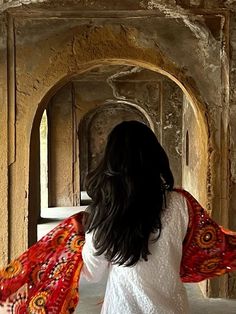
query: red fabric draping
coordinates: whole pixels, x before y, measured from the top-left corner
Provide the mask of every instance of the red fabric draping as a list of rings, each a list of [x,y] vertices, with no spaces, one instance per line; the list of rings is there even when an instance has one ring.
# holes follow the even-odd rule
[[[189,216],[189,221],[187,233],[183,245],[183,254],[181,264],[180,276],[183,282],[197,282],[227,273],[236,270],[236,233],[225,229],[214,222],[208,214],[189,192],[179,189],[175,190],[183,195],[187,201]]]
[[[79,299],[78,286],[79,277],[83,263],[81,253],[84,242],[84,233],[82,223],[83,211],[65,220],[46,235],[39,241],[6,267],[0,271],[0,303],[6,309],[7,313],[21,314],[25,313],[36,314],[66,314],[73,313]],[[180,189],[175,189],[186,198],[189,211],[189,219],[188,230],[183,245],[183,255],[181,264],[180,275],[183,282],[196,282],[236,270],[236,233],[225,229],[216,224],[196,200],[187,192]]]
[[[5,313],[23,314],[27,313],[34,314],[66,314],[73,313],[78,301],[78,282],[81,269],[83,264],[82,259],[81,252],[84,241],[84,235],[82,223],[83,213],[79,213],[67,219],[66,219],[20,256],[20,257],[13,261],[5,268],[0,271],[0,301],[5,309]]]

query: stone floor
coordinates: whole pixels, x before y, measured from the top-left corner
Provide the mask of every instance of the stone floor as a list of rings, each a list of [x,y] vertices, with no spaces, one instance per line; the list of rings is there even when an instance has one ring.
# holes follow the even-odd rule
[[[235,301],[220,299],[212,299],[204,298],[198,285],[196,284],[187,284],[186,287],[189,299],[191,314],[236,314],[236,299]],[[76,314],[99,314],[100,312],[102,301],[104,296],[105,286],[105,279],[103,282],[95,284],[91,284],[81,280],[80,285],[80,296],[81,296],[79,305],[77,309]],[[74,207],[70,209],[57,207],[53,208],[47,208],[42,210],[41,214],[42,218],[42,222],[38,226],[38,240],[45,234],[53,228],[63,219],[79,211],[83,210],[87,207],[85,205],[80,207]]]
[[[190,314],[236,314],[236,301],[232,301],[220,299],[212,299],[204,298],[198,285],[199,284],[186,284],[186,289],[188,294],[190,306]],[[81,297],[79,305],[77,308],[76,314],[99,314],[101,307],[101,303],[104,297],[105,283],[91,284],[81,280],[80,285],[80,291]],[[143,314],[148,314],[147,312]]]

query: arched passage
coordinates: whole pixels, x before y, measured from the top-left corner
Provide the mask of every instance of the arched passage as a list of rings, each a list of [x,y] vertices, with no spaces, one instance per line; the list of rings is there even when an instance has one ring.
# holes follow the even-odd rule
[[[37,219],[39,216],[40,201],[39,192],[40,187],[36,179],[39,174],[38,148],[36,147],[39,140],[38,138],[39,134],[38,129],[43,110],[48,106],[48,101],[53,93],[55,94],[56,91],[61,88],[62,83],[61,81],[57,83],[57,85],[52,87],[45,96],[41,102],[35,115],[31,136],[30,165],[30,180],[29,185],[30,189],[29,196],[29,217],[31,220],[29,224],[30,227],[29,232],[29,238],[31,243],[35,241],[36,237],[36,229]],[[183,87],[182,82],[178,82],[178,86],[180,86],[193,110],[195,117],[196,126],[198,130],[198,138],[204,139],[199,143],[201,144],[199,148],[202,156],[198,169],[199,173],[201,173],[201,181],[192,180],[190,179],[184,187],[189,190],[206,206],[207,204],[207,195],[206,191],[207,181],[206,175],[208,168],[208,155],[207,151],[208,143],[207,144],[208,135],[207,125],[204,119],[202,108],[202,104],[199,108],[199,103],[196,99],[196,97],[192,98],[187,92],[187,88]],[[157,68],[156,71],[170,78],[175,82],[177,81],[168,73]],[[122,60],[114,60],[108,64],[124,64]],[[140,65],[134,60],[132,64],[129,59],[125,64]],[[76,76],[75,73],[73,76],[64,78],[64,83]],[[104,62],[100,63],[92,67],[100,67]],[[152,121],[150,119],[149,124],[154,128]],[[153,66],[149,67],[145,67],[153,70]],[[91,69],[89,65],[87,71]]]
[[[210,104],[214,103],[215,95],[212,91],[215,87],[215,81],[209,81],[208,76],[203,74],[207,71],[198,63],[200,70],[192,66],[196,60],[196,54],[190,53],[184,68],[177,56],[173,61],[168,54],[172,46],[163,36],[160,47],[151,39],[149,34],[134,27],[125,28],[117,25],[108,25],[96,27],[91,27],[86,24],[60,33],[60,42],[57,37],[45,38],[40,42],[40,54],[34,53],[23,45],[17,47],[17,58],[18,70],[25,74],[18,77],[16,95],[17,103],[16,146],[16,159],[11,168],[12,187],[10,193],[10,214],[13,220],[18,220],[21,226],[20,230],[12,224],[10,234],[9,254],[11,258],[15,257],[36,239],[37,206],[40,202],[37,198],[39,187],[37,183],[32,184],[38,171],[37,150],[36,146],[39,140],[38,131],[42,114],[50,99],[58,90],[76,76],[89,70],[104,65],[122,65],[137,66],[158,72],[168,77],[180,86],[190,104],[196,118],[196,124],[199,135],[203,140],[199,143],[201,153],[202,169],[201,173],[205,175],[200,179],[204,182],[199,183],[199,191],[198,199],[210,208],[214,208],[220,213],[218,209],[222,204],[220,182],[227,179],[227,169],[216,169],[217,159],[220,153],[217,133],[214,128],[220,127],[220,116],[212,118],[207,109]],[[35,65],[30,73],[23,70],[29,58]],[[43,44],[48,45],[49,41],[54,49],[41,49]],[[203,92],[200,87],[204,85],[208,87],[209,93]],[[23,239],[17,246],[13,245],[19,238]],[[20,142],[23,137],[25,138],[25,146]],[[178,27],[176,20],[172,27]],[[39,47],[32,47],[36,52]],[[203,77],[198,77],[201,71]],[[12,192],[17,189],[17,194]],[[21,181],[21,186],[17,185]]]
[[[206,200],[206,185],[202,184],[202,175],[199,181],[199,177],[198,179],[196,175],[194,177],[191,173],[189,174],[193,176],[192,180],[194,180],[194,185],[192,186],[196,187],[196,190],[192,189],[192,188],[191,184],[185,187],[189,190],[194,194],[198,193],[197,197],[199,200],[199,194],[201,198],[202,195],[202,200],[200,201],[204,202],[203,198],[204,196]],[[96,108],[91,111],[87,112],[83,118],[83,120],[87,121],[87,123],[91,124],[91,119],[99,112],[101,112],[104,108],[108,106],[107,104],[103,105]],[[131,106],[137,110],[140,114],[145,116],[146,117],[146,121],[153,130],[154,126],[153,122],[144,111],[140,110],[140,106],[130,103],[132,102],[127,102],[123,101],[123,105],[127,106]],[[33,185],[37,186],[35,183],[37,179],[37,168],[35,164],[34,163],[33,169],[36,170],[33,175],[34,180]],[[201,166],[200,164],[201,171],[204,176],[204,171],[206,174],[206,170],[205,165],[200,162]],[[205,160],[207,160],[206,155],[207,157],[207,153],[201,147],[200,149]],[[198,127],[199,124],[198,119],[199,118],[195,116],[195,122]],[[35,195],[34,194],[34,198],[31,194],[30,196],[34,200],[39,199],[39,197]],[[31,191],[35,190],[33,186],[32,187],[32,182],[30,183]],[[202,194],[199,193],[199,189],[201,185],[202,190]],[[33,206],[34,209],[37,208],[36,203],[34,203]],[[34,162],[37,158],[36,155],[35,157],[34,155]],[[37,152],[37,148],[36,150],[34,146],[34,152]],[[121,99],[118,103],[122,103]],[[193,109],[195,114],[197,111]],[[37,135],[37,131],[35,128],[35,132]],[[199,131],[202,132],[200,129],[199,127]],[[198,134],[198,136],[200,136],[201,137],[202,136]],[[111,102],[110,100],[110,104],[111,106]]]

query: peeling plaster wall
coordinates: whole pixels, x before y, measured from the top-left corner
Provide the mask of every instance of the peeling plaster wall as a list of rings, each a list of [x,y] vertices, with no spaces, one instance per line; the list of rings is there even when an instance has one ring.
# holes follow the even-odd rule
[[[82,108],[91,108],[93,102],[95,107],[110,99],[114,104],[113,109],[114,115],[104,108],[103,113],[99,113],[99,117],[103,115],[103,122],[109,125],[107,130],[122,120],[132,119],[131,111],[133,114],[133,118],[137,117],[138,111],[130,105],[126,106],[127,116],[120,111],[121,108],[118,102],[127,102],[134,105],[142,111],[139,114],[146,116],[152,121],[151,124],[160,142],[162,142],[169,155],[170,161],[175,177],[176,185],[182,186],[181,169],[181,153],[182,145],[181,141],[182,129],[182,104],[183,92],[175,83],[164,76],[155,72],[149,71],[136,67],[112,67],[114,74],[108,73],[103,79],[93,78],[85,83],[83,75],[74,83],[77,106],[81,113]],[[86,175],[89,170],[88,163],[88,157],[85,158],[83,152],[87,146],[96,140],[87,136],[90,128],[88,124],[89,117],[87,117],[85,122],[87,127],[83,126],[83,132],[89,139],[81,139],[81,146],[80,155],[83,160],[81,164],[81,181],[83,182]],[[93,147],[89,153],[89,147],[87,154],[92,155]],[[105,141],[107,134],[105,131],[103,142]],[[100,145],[100,153],[97,155],[100,159],[101,149]],[[91,116],[95,113],[92,111]]]
[[[53,97],[48,106],[49,124],[49,158],[50,162],[49,173],[49,206],[70,206],[74,204],[79,205],[78,201],[73,201],[73,193],[76,179],[73,162],[73,149],[77,135],[73,127],[74,123],[80,131],[80,152],[74,152],[75,159],[80,158],[80,173],[82,189],[85,190],[85,180],[87,173],[93,169],[100,159],[103,151],[107,136],[112,128],[121,121],[134,119],[144,122],[155,130],[157,136],[168,153],[177,186],[182,186],[181,172],[182,126],[182,104],[183,92],[175,83],[164,76],[155,72],[135,67],[105,66],[79,76],[71,84],[64,87]],[[85,125],[78,127],[81,119]],[[74,196],[78,200],[80,194]],[[103,105],[106,101],[108,105]]]
[[[8,1],[0,0],[0,11],[6,10],[10,8],[25,6],[32,8],[40,8],[44,7],[49,8],[54,8],[58,6],[67,6],[79,9],[83,8],[96,10],[100,9],[112,9],[116,10],[123,9],[127,9],[131,10],[138,9],[151,9],[160,7],[161,8],[180,10],[183,8],[186,9],[195,9],[200,8],[209,9],[222,8],[235,9],[236,5],[236,0],[167,0],[163,1],[159,0],[125,0],[114,3],[112,3],[108,0],[98,0],[94,1],[85,0],[87,1],[65,0],[12,0]]]
[[[115,126],[121,122],[124,121],[134,120],[142,122],[148,125],[148,122],[141,112],[136,109],[136,110],[130,106],[119,104],[111,106],[104,106],[102,109],[95,113],[90,121],[88,131],[89,151],[88,158],[89,156],[88,165],[88,170],[90,171],[96,167],[101,158],[106,144],[106,140],[108,135]]]
[[[230,143],[230,158],[231,156],[230,165],[231,188],[231,192],[233,192],[233,196],[231,193],[230,204],[231,204],[230,209],[230,218],[229,227],[236,229],[236,202],[234,196],[236,193],[236,125],[235,121],[236,117],[236,87],[235,89],[236,83],[236,15],[232,16],[231,23],[231,34],[230,38],[231,54],[232,57],[230,63],[230,86],[231,84],[230,93],[230,98],[229,121]]]
[[[226,126],[229,133],[228,142],[229,140],[229,148],[230,154],[228,162],[230,182],[230,188],[228,206],[229,204],[229,218],[228,216],[229,227],[234,230],[236,230],[236,122],[235,124],[236,118],[236,16],[235,12],[231,13],[230,26],[230,31],[229,38],[231,58],[229,64],[229,101],[229,113],[228,120]],[[229,276],[229,289],[228,293],[230,297],[236,298],[236,273],[230,273]]]
[[[183,125],[182,121],[183,109],[183,92],[178,88],[171,81],[165,80],[162,85],[162,95],[163,93],[162,102],[162,144],[169,158],[171,169],[173,173],[175,180],[175,186],[179,187],[183,187],[182,176],[182,129]]]

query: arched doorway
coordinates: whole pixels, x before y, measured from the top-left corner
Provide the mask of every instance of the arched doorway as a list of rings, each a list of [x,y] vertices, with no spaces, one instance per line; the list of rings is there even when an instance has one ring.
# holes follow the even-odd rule
[[[47,109],[49,120],[49,141],[52,147],[49,151],[49,206],[73,206],[80,205],[80,193],[84,188],[84,182],[90,166],[94,167],[94,160],[88,161],[88,155],[94,159],[93,154],[99,155],[104,145],[106,136],[113,125],[123,120],[140,119],[152,128],[168,153],[176,180],[177,186],[182,186],[190,191],[206,206],[207,202],[206,191],[207,156],[206,147],[206,140],[202,142],[198,149],[191,147],[192,156],[198,159],[197,163],[193,163],[187,167],[183,167],[182,156],[182,136],[183,126],[189,125],[189,129],[194,130],[191,140],[194,144],[197,138],[208,139],[199,125],[199,118],[196,114],[196,108],[192,107],[183,92],[176,83],[159,73],[135,66],[119,65],[103,65],[74,78],[62,88],[44,105]],[[40,196],[36,197],[40,188],[36,180],[39,167],[36,166],[38,148],[36,148],[38,130],[37,123],[32,131],[32,135],[35,139],[31,143],[33,148],[31,152],[33,166],[31,169],[33,181],[30,182],[31,195],[34,195],[34,213],[39,212]],[[197,181],[194,172],[201,173],[201,180]],[[183,112],[188,109],[188,117],[184,119]],[[110,93],[100,91],[106,89],[105,84],[110,89]],[[91,127],[93,133],[102,133],[99,135],[91,136]],[[91,96],[91,86],[94,93],[100,96]],[[96,87],[98,78],[100,76],[100,85]],[[79,135],[79,149],[77,141],[77,131]],[[92,125],[94,120],[100,127]],[[93,75],[97,77],[95,81],[91,79]],[[95,142],[102,141],[102,145]],[[80,154],[80,161],[76,156]],[[101,83],[101,77],[103,77],[103,83]],[[180,124],[183,119],[184,125]],[[113,80],[111,87],[111,76]],[[81,181],[81,188],[78,186]],[[103,75],[108,72],[108,76]],[[53,142],[57,144],[52,146]]]
[[[104,146],[107,135],[113,126],[121,121],[135,119],[143,122],[151,127],[167,151],[179,186],[183,186],[203,202],[206,197],[206,187],[203,183],[207,170],[205,146],[194,146],[197,140],[203,136],[199,127],[198,119],[191,105],[178,85],[162,74],[142,68],[128,66],[104,65],[75,77],[56,92],[46,105],[49,118],[49,143],[54,144],[49,150],[50,159],[49,174],[49,190],[53,201],[49,206],[54,207],[69,207],[84,204],[81,200],[81,193],[86,188],[84,183],[86,175],[96,164]],[[101,92],[110,86],[106,76],[95,93],[96,85],[94,81],[85,77],[98,72],[105,72],[109,67],[116,73],[123,73],[122,78],[114,80],[110,89],[111,94]],[[186,157],[181,146],[183,134],[186,127],[190,130],[191,146],[191,159],[188,154],[188,167],[184,167]],[[115,99],[109,99],[102,103],[101,99],[114,96],[114,88],[116,88]],[[70,198],[71,191],[76,191],[76,198]],[[36,172],[34,176],[34,185],[37,177]],[[133,70],[135,68],[137,72],[135,77]],[[76,137],[78,132],[79,146]],[[55,218],[59,218],[54,210]],[[194,173],[201,174],[198,178]],[[93,98],[91,94],[91,88],[93,92]],[[197,158],[197,162],[191,160]],[[73,169],[74,164],[77,168]],[[124,74],[124,66],[126,70]]]

